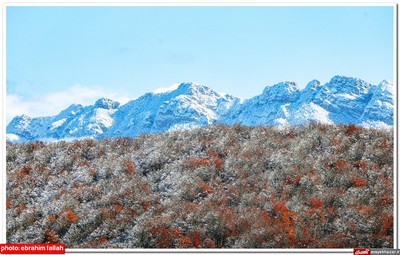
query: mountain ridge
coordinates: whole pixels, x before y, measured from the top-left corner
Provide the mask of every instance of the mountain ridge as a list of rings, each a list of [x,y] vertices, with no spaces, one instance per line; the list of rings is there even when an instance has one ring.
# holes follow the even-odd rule
[[[265,87],[261,94],[245,100],[229,95],[222,95],[208,87],[194,82],[181,83],[176,89],[161,93],[150,92],[123,105],[118,102],[105,98],[98,99],[94,105],[84,106],[77,104],[73,104],[62,111],[58,115],[33,118],[26,115],[17,116],[7,125],[6,136],[7,142],[27,142],[37,140],[49,140],[89,138],[99,139],[107,137],[118,137],[122,136],[133,137],[143,133],[159,133],[175,130],[180,130],[217,123],[232,124],[237,123],[250,126],[261,125],[298,125],[312,121],[331,124],[353,124],[366,127],[383,128],[390,128],[393,124],[394,96],[395,90],[394,85],[384,80],[377,86],[357,78],[336,75],[329,82],[322,84],[316,80],[310,81],[304,89],[300,89],[297,83],[288,81]]]

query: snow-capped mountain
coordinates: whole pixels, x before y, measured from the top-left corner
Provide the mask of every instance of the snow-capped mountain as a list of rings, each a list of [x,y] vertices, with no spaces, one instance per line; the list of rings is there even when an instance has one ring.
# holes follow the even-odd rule
[[[228,124],[238,123],[251,126],[258,125],[297,125],[312,121],[327,123],[355,124],[367,127],[386,128],[393,126],[394,102],[395,89],[393,84],[384,81],[377,85],[370,84],[360,79],[340,76],[334,76],[329,82],[323,85],[317,80],[310,81],[302,91],[295,82],[282,82],[275,85],[266,87],[261,94],[247,100],[242,100],[233,96],[220,94],[205,86],[192,82],[180,84],[177,89],[163,93],[148,93],[121,106],[118,102],[103,98],[98,100],[93,106],[82,106],[75,103],[55,116],[34,118],[24,115],[15,117],[7,126],[7,142],[23,142],[37,140],[71,139],[89,137],[93,138],[116,137],[126,136],[134,137],[142,133],[156,133],[202,126],[218,122]]]
[[[119,136],[135,136],[141,133],[152,133],[163,132],[178,129],[185,129],[194,127],[207,125],[216,122],[222,114],[226,113],[232,105],[238,103],[240,99],[227,95],[221,95],[206,87],[193,82],[180,84],[177,89],[164,93],[148,93],[120,107],[114,116],[115,124],[109,129],[108,136],[114,137]]]

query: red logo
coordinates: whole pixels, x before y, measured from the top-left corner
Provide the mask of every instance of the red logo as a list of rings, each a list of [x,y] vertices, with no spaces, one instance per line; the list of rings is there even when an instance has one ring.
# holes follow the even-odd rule
[[[0,254],[65,254],[65,244],[0,244]]]
[[[371,253],[370,254],[370,249],[362,248],[355,248],[353,252],[353,255],[370,255]]]

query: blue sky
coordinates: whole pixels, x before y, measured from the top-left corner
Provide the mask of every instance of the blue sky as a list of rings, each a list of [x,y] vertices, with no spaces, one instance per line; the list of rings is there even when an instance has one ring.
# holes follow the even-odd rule
[[[376,84],[385,79],[394,81],[394,64],[393,6],[356,6],[314,7],[310,6],[284,7],[269,6],[259,7],[116,7],[30,7],[8,6],[6,10],[6,48],[7,122],[14,116],[24,113],[33,116],[56,114],[72,103],[92,104],[98,98],[103,96],[124,102],[160,88],[187,81],[194,81],[210,87],[218,92],[228,93],[243,98],[249,98],[262,92],[265,86],[284,81],[295,81],[302,87],[315,78],[326,83],[336,74],[357,77]]]

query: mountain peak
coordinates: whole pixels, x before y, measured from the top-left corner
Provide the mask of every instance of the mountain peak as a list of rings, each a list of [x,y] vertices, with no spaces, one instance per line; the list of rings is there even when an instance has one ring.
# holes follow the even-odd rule
[[[7,127],[6,134],[13,134],[22,139],[16,140],[11,135],[7,140],[14,141],[32,141],[36,139],[55,139],[87,137],[99,138],[123,136],[134,137],[143,133],[159,133],[182,128],[200,126],[216,123],[252,125],[279,125],[285,123],[296,125],[312,121],[317,121],[323,123],[349,123],[360,125],[365,122],[381,122],[389,126],[393,126],[393,114],[395,85],[384,80],[378,85],[372,85],[360,79],[336,75],[327,83],[323,85],[317,80],[310,81],[302,91],[296,82],[281,82],[271,86],[265,87],[262,94],[243,101],[231,96],[221,95],[210,88],[194,82],[186,82],[172,86],[170,90],[159,93],[150,92],[120,107],[118,102],[104,98],[97,100],[94,105],[85,106],[74,104],[55,116],[32,118],[26,115],[22,115],[14,118]]]
[[[351,77],[336,75],[326,84],[330,91],[334,93],[351,93],[355,95],[367,94],[372,85],[368,83],[363,80],[353,77]]]
[[[177,89],[177,91],[183,94],[192,94],[196,92],[203,92],[206,90],[211,90],[207,87],[199,84],[200,83],[192,82],[183,82],[185,83],[181,83]]]
[[[304,90],[307,91],[313,90],[317,90],[319,87],[323,86],[318,80],[314,79],[315,80],[310,81],[306,86]]]
[[[299,96],[300,92],[300,90],[298,84],[294,82],[290,82],[286,81],[287,82],[281,82],[271,86],[267,86],[263,91],[262,96],[263,97],[268,101],[273,100],[271,101],[281,102],[285,101],[290,102],[297,100]]]
[[[263,94],[265,93],[269,93],[273,91],[277,91],[281,92],[283,91],[287,93],[293,93],[299,91],[299,87],[297,83],[293,82],[285,81],[286,82],[282,82],[272,85],[273,86],[268,86],[263,90]]]
[[[111,109],[115,109],[119,107],[120,103],[112,100],[110,99],[104,98],[100,98],[95,102],[95,106],[96,108]]]

